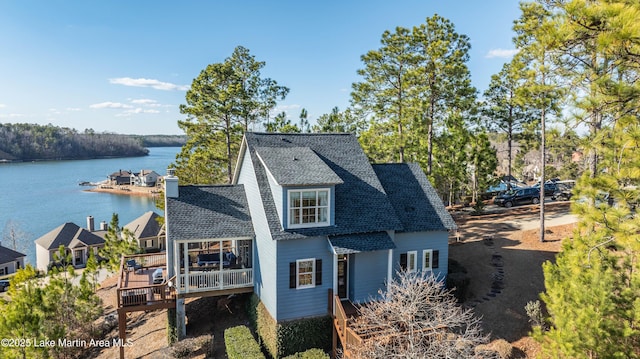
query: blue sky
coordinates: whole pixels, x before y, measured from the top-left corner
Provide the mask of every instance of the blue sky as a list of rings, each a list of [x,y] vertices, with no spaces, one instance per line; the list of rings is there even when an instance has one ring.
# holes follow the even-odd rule
[[[459,33],[469,35],[472,46],[469,65],[474,86],[481,92],[485,90],[491,78],[513,54],[512,23],[519,15],[518,2],[514,0],[490,0],[304,1],[129,1],[0,0],[0,123],[49,123],[59,126],[131,134],[182,134],[176,122],[184,117],[178,110],[193,79],[209,64],[224,61],[238,44],[248,48],[257,60],[267,62],[261,74],[291,89],[274,113],[285,111],[296,121],[302,108],[306,108],[312,121],[337,106],[343,111],[349,104],[351,84],[360,80],[355,71],[363,66],[359,56],[379,47],[382,33],[397,26],[410,27],[424,23],[425,19],[436,13],[451,20]]]

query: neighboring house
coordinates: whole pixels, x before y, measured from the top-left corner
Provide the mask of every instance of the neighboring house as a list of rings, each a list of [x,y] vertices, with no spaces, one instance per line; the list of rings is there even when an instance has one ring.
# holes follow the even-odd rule
[[[140,172],[131,174],[131,183],[137,186],[148,187],[154,187],[157,183],[160,176],[159,174],[152,170],[141,170]]]
[[[131,180],[132,175],[131,172],[123,170],[119,170],[119,171],[112,173],[108,178],[111,184],[116,185],[130,185],[132,181]]]
[[[16,251],[0,245],[0,276],[3,276],[15,273],[19,269],[24,268],[24,260],[26,256],[25,254]]]
[[[104,237],[106,230],[94,231],[93,224],[93,217],[87,217],[87,229],[80,227],[74,223],[68,222],[58,227],[35,240],[36,248],[36,265],[38,270],[46,271],[55,263],[54,254],[58,252],[60,246],[64,247],[67,254],[71,254],[72,264],[75,268],[80,268],[84,267],[91,251],[97,256],[99,248],[104,247],[105,241]]]
[[[232,185],[216,186],[178,186],[178,179],[171,175],[165,177],[168,277],[176,276],[178,334],[185,335],[184,298],[217,291],[222,294],[244,286],[255,292],[275,321],[279,322],[327,315],[328,290],[355,303],[368,302],[398,270],[427,271],[443,279],[447,276],[448,232],[457,227],[418,164],[391,164],[371,165],[353,134],[308,134],[246,133],[242,143]]]
[[[165,239],[161,226],[158,221],[159,215],[153,211],[149,211],[124,226],[133,236],[137,241],[140,247],[147,253],[158,252],[164,249]]]

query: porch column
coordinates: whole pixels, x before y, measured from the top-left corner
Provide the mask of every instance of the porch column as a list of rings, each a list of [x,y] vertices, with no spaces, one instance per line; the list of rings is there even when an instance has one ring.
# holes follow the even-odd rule
[[[393,249],[389,249],[388,252],[388,264],[387,283],[389,283],[393,278]]]
[[[189,293],[189,283],[190,285],[189,270],[190,259],[189,257],[188,250],[189,244],[187,243],[182,243],[183,247],[184,254],[183,255],[184,277],[185,283],[185,292]],[[180,247],[180,243],[178,243],[177,245],[178,249]]]
[[[332,294],[335,296],[338,292],[338,256],[336,252],[334,250],[333,255],[333,289]],[[335,306],[332,306],[333,315],[335,316]],[[335,298],[331,298],[332,302]]]

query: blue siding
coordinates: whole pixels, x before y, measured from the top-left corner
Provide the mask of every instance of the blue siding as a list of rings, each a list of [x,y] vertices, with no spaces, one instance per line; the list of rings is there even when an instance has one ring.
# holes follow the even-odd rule
[[[349,299],[357,303],[367,302],[376,297],[380,289],[384,289],[387,275],[388,255],[388,250],[380,250],[382,251],[363,252],[350,255],[349,268]]]
[[[448,272],[448,233],[445,231],[434,231],[432,232],[421,232],[399,233],[395,233],[395,237],[394,241],[396,245],[393,257],[394,273],[400,269],[400,254],[410,251],[418,251],[418,270],[421,270],[422,265],[420,261],[423,249],[439,250],[439,268],[433,270],[434,275],[441,279],[445,279]]]
[[[244,185],[256,237],[254,243],[254,261],[253,265],[254,277],[254,291],[271,314],[275,318],[277,314],[276,273],[272,268],[276,268],[277,254],[275,241],[272,240],[264,210],[262,201],[249,152],[245,151],[237,182]]]
[[[279,321],[318,316],[327,314],[328,300],[328,289],[333,288],[333,254],[329,251],[326,237],[318,237],[314,238],[286,241],[278,241],[278,264],[277,268],[278,288],[278,306],[277,315],[273,317]],[[298,289],[289,287],[289,277],[290,263],[300,259],[313,258],[322,259],[322,284],[312,288]]]

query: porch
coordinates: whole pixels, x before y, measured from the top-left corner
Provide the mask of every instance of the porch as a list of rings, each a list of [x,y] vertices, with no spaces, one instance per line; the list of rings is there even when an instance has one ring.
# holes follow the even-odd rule
[[[196,241],[192,240],[176,241],[174,247],[176,267],[176,288],[180,297],[195,297],[211,295],[223,295],[235,293],[249,292],[253,291],[253,273],[252,240],[245,238],[229,238],[225,239],[205,240]]]
[[[120,273],[117,286],[117,307],[119,311],[129,312],[134,311],[170,308],[175,308],[176,291],[173,278],[166,279],[166,256],[163,254],[142,254],[138,255],[123,256],[121,260]],[[154,280],[154,273],[162,273],[161,280]]]

